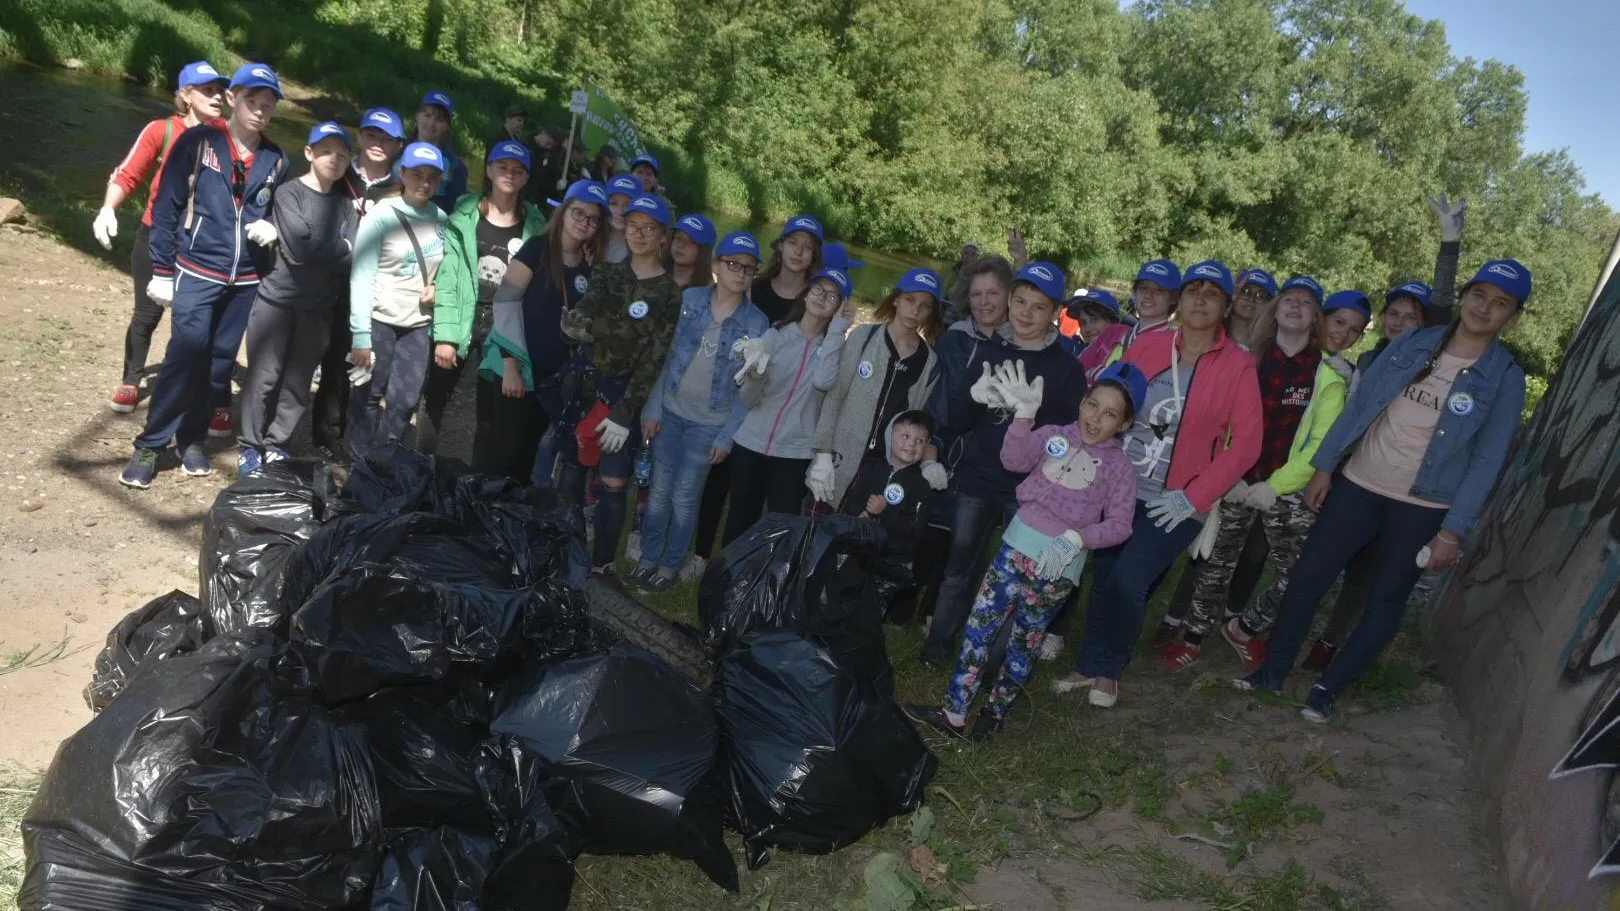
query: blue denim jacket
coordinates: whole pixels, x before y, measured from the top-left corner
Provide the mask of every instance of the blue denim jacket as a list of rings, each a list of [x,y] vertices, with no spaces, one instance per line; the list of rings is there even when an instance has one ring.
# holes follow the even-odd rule
[[[712,445],[729,452],[733,438],[748,412],[739,395],[739,387],[733,378],[738,365],[728,367],[730,354],[736,344],[745,339],[761,337],[769,327],[768,317],[746,297],[736,311],[721,324],[719,339],[719,352],[711,385],[710,409],[717,412],[728,411],[728,417]],[[711,319],[710,308],[715,286],[687,288],[682,294],[681,309],[674,335],[658,381],[654,386],[642,413],[643,420],[662,419],[662,399],[674,394],[693,358]]]
[[[1472,396],[1473,406],[1465,415],[1443,406],[1410,494],[1450,507],[1442,527],[1460,537],[1466,537],[1492,491],[1519,423],[1525,400],[1525,374],[1501,343],[1493,341],[1474,364],[1458,373],[1447,399],[1463,391]],[[1398,397],[1424,367],[1448,330],[1442,326],[1407,332],[1395,340],[1368,368],[1311,462],[1321,471],[1335,471],[1376,418]]]

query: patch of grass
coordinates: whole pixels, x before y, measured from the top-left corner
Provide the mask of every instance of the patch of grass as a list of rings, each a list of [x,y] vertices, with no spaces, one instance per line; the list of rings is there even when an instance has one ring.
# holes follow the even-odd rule
[[[25,648],[0,655],[0,676],[47,665],[73,654],[76,650],[69,650],[70,636],[65,631],[61,639],[51,643],[38,643]]]
[[[1143,847],[1121,854],[1118,862],[1125,867],[1126,876],[1136,884],[1138,896],[1144,900],[1184,900],[1201,901],[1215,911],[1300,911],[1312,897],[1312,879],[1302,866],[1291,860],[1281,872],[1267,876],[1220,876],[1200,869],[1190,862],[1167,853],[1155,847]]]
[[[14,911],[16,894],[22,883],[24,872],[24,855],[20,829],[20,824],[32,800],[39,783],[39,776],[15,770],[0,769],[0,911]]]
[[[1391,658],[1387,656],[1384,660],[1377,661],[1346,693],[1345,697],[1370,710],[1390,710],[1408,707],[1421,701],[1418,692],[1424,681],[1424,675],[1413,661],[1403,658]]]

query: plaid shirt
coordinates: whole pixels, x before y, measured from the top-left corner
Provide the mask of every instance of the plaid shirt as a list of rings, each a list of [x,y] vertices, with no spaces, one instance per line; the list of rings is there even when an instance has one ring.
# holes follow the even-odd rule
[[[1286,463],[1299,425],[1312,397],[1317,370],[1322,356],[1318,349],[1308,346],[1292,357],[1285,354],[1279,346],[1273,344],[1260,361],[1257,371],[1261,395],[1264,430],[1260,457],[1245,478],[1250,484],[1265,481]]]

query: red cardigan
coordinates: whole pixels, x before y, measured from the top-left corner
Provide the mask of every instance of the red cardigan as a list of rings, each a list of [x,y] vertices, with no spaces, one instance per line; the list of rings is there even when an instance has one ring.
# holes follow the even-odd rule
[[[1253,355],[1227,336],[1222,329],[1216,345],[1197,361],[1171,456],[1166,489],[1184,491],[1192,504],[1201,512],[1206,512],[1258,461],[1262,443],[1262,405]],[[1122,358],[1140,367],[1149,379],[1170,368],[1172,345],[1180,348],[1181,330],[1151,333],[1139,336]]]

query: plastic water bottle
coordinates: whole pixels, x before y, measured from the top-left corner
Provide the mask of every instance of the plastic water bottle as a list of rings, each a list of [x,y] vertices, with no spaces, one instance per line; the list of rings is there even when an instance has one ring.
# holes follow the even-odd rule
[[[640,448],[634,468],[634,476],[638,487],[645,488],[649,486],[652,469],[651,442],[645,442]]]

